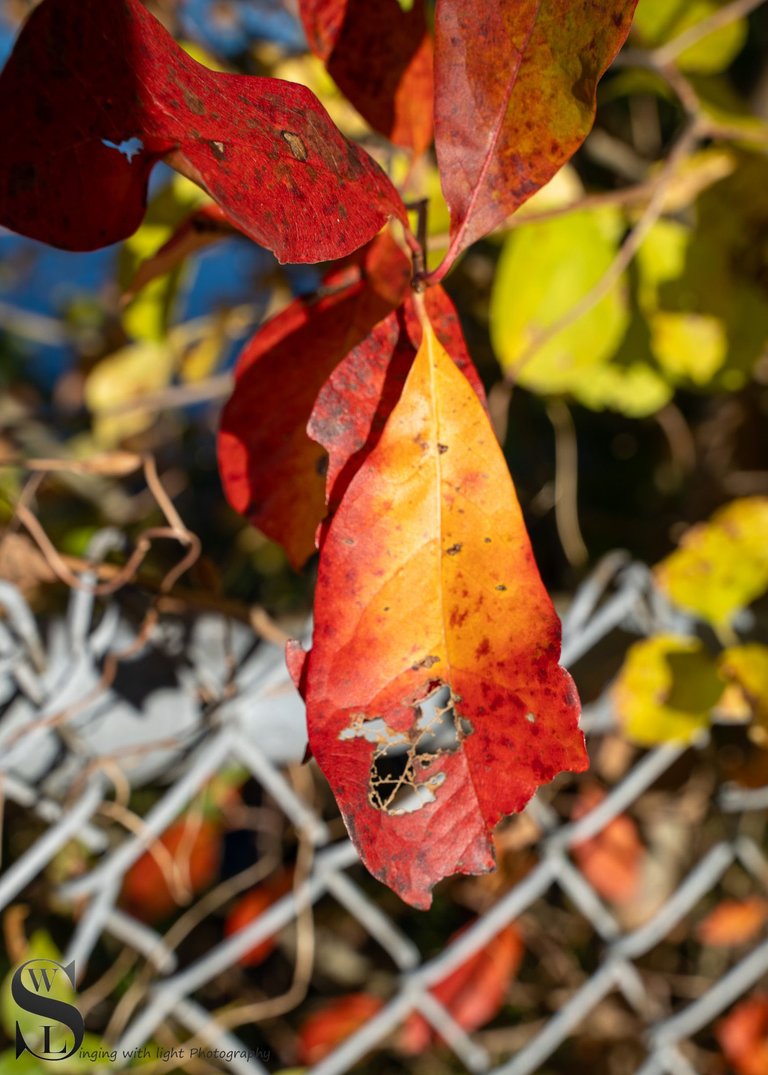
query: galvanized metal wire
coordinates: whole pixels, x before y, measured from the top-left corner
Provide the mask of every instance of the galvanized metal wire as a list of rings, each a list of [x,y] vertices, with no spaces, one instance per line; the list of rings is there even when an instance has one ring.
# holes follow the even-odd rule
[[[527,810],[538,831],[535,865],[467,928],[430,959],[352,873],[359,859],[349,840],[332,838],[333,829],[285,776],[284,765],[302,760],[306,741],[303,707],[287,676],[279,647],[254,641],[248,628],[211,613],[185,621],[161,616],[150,635],[132,652],[137,629],[114,599],[99,600],[85,589],[72,592],[67,615],[40,626],[17,590],[0,583],[0,788],[4,797],[43,823],[43,834],[0,874],[0,909],[18,898],[75,836],[89,849],[93,863],[87,872],[58,887],[59,904],[77,909],[65,955],[83,977],[101,937],[112,937],[147,961],[151,971],[145,995],[115,1043],[121,1052],[144,1044],[167,1020],[232,1058],[218,1066],[237,1074],[267,1071],[232,1030],[221,1025],[200,999],[207,986],[259,942],[278,933],[325,896],[333,899],[381,948],[399,971],[399,986],[378,1013],[311,1070],[317,1075],[341,1075],[389,1039],[411,1012],[418,1011],[455,1055],[457,1070],[496,1075],[534,1075],[589,1019],[606,997],[617,995],[645,1027],[637,1075],[692,1075],[697,1071],[689,1042],[768,975],[768,940],[744,954],[682,1007],[670,1010],[647,987],[642,961],[692,913],[735,864],[746,874],[755,893],[767,893],[768,864],[755,827],[737,823],[768,809],[768,788],[721,787],[710,806],[723,834],[688,869],[648,919],[633,928],[625,926],[576,865],[572,849],[638,803],[682,759],[683,747],[667,746],[643,752],[598,805],[577,820],[563,821],[549,793],[537,796]],[[184,966],[159,931],[131,917],[117,902],[125,872],[220,770],[234,763],[246,768],[314,853],[308,875],[248,925]],[[561,900],[595,932],[595,968],[554,1012],[544,1011],[518,1049],[498,1061],[477,1034],[467,1033],[431,990],[524,913]],[[696,625],[663,601],[646,569],[617,553],[603,561],[575,596],[564,617],[564,664],[574,665],[604,640],[671,632],[690,634]],[[160,782],[164,791],[143,818],[140,832],[109,833],[96,815],[118,780],[133,786]],[[127,652],[137,665],[138,695],[130,699],[100,679],[105,655]],[[609,683],[585,709],[583,721],[590,741],[614,727]],[[111,541],[97,540],[93,556],[103,555]],[[706,733],[696,747],[707,749]]]

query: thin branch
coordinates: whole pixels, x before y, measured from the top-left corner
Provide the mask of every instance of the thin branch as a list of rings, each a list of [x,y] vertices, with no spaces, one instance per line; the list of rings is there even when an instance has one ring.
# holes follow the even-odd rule
[[[547,413],[554,429],[556,463],[554,505],[557,530],[566,558],[573,567],[582,567],[588,561],[588,551],[582,536],[578,515],[578,449],[574,424],[569,408],[560,400],[554,400],[547,404]]]
[[[138,398],[127,400],[100,411],[100,417],[105,418],[137,412],[150,412],[177,408],[197,403],[210,402],[226,398],[231,394],[234,386],[234,377],[229,373],[222,373],[191,384],[172,385],[156,392],[146,394]]]
[[[682,160],[688,156],[699,138],[700,128],[698,120],[694,118],[685,128],[664,164],[660,178],[653,195],[642,215],[626,238],[612,264],[595,286],[565,315],[537,334],[506,376],[509,381],[515,382],[521,370],[542,348],[588,313],[612,291],[633,260],[647,236],[662,214],[668,186]]]
[[[667,43],[652,52],[652,56],[656,65],[663,66],[672,62],[683,52],[714,32],[747,15],[761,6],[767,0],[732,0],[732,2],[715,11],[711,15],[685,30]]]

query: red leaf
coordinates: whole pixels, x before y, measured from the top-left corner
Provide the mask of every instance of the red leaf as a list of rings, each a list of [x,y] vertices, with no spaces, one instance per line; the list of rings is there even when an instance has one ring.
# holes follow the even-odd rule
[[[436,16],[435,72],[436,86],[435,117],[436,146],[442,187],[451,212],[451,247],[435,278],[441,277],[463,249],[498,226],[524,201],[546,184],[582,143],[594,122],[596,85],[625,40],[637,0],[478,0],[470,5],[464,0],[439,0]]]
[[[160,158],[194,180],[218,202],[237,227],[285,261],[302,262],[339,258],[371,238],[392,214],[405,217],[398,194],[372,159],[340,134],[317,99],[306,88],[283,81],[217,73],[204,68],[188,56],[138,0],[103,0],[91,5],[73,5],[70,0],[44,0],[31,15],[0,78],[0,140],[5,147],[0,163],[0,224],[64,249],[85,250],[104,246],[132,234],[143,218],[149,173]]]
[[[366,4],[351,0],[300,0],[300,11],[310,47],[323,61],[337,85],[371,126],[397,144],[421,153],[431,144],[433,129],[433,52],[424,12],[424,0],[416,0],[410,11],[405,11],[398,0],[367,0]]]
[[[319,393],[307,429],[309,436],[323,446],[328,453],[327,498],[331,512],[336,510],[350,481],[363,461],[376,445],[392,410],[398,401],[422,338],[422,328],[413,300],[409,295],[401,309],[394,311],[339,363]],[[438,337],[472,385],[485,406],[484,388],[466,348],[456,310],[446,292],[440,286],[429,288],[425,295],[425,304]]]
[[[298,1035],[298,1050],[300,1063],[309,1065],[318,1063],[334,1049],[337,1045],[350,1036],[381,1010],[383,1003],[379,998],[366,993],[359,993],[340,997],[330,1001],[303,1022]]]
[[[637,894],[641,879],[643,862],[646,853],[633,820],[626,813],[613,818],[598,834],[574,845],[572,851],[576,864],[595,890],[606,899],[617,904],[629,902]],[[573,810],[572,817],[574,821],[584,816],[598,806],[605,797],[605,793],[596,787],[588,787],[582,791]]]
[[[218,874],[221,855],[221,831],[213,822],[184,816],[172,824],[151,847],[130,867],[123,880],[120,901],[131,913],[142,920],[152,922],[170,915],[185,899],[210,886]]]
[[[518,929],[514,924],[509,924],[487,945],[473,955],[430,991],[439,1000],[463,1029],[473,1031],[493,1019],[503,1005],[510,983],[518,971],[524,952],[524,945]],[[437,1036],[428,1023],[418,1012],[413,1012],[405,1022],[400,1040],[403,1051],[412,1055],[428,1049]]]
[[[315,532],[325,513],[325,453],[305,432],[318,392],[338,362],[399,304],[409,282],[410,264],[391,238],[382,234],[365,252],[359,265],[336,270],[325,280],[327,290],[337,285],[339,290],[312,300],[297,300],[264,325],[246,346],[237,364],[235,391],[223,411],[218,446],[219,468],[226,495],[232,506],[266,534],[283,545],[293,565],[299,567],[314,550]]]
[[[269,907],[289,891],[292,883],[290,875],[286,872],[270,881],[256,887],[240,898],[231,909],[225,921],[224,934],[228,937],[237,932],[258,917]],[[238,963],[243,966],[255,966],[264,961],[275,948],[275,938],[268,937],[251,948],[238,959]]]
[[[768,996],[760,995],[743,1001],[734,1008],[728,1016],[717,1024],[715,1032],[724,1056],[736,1075],[764,1075],[768,1070]]]
[[[563,769],[582,770],[586,765],[583,737],[577,728],[578,702],[570,677],[558,665],[560,625],[538,575],[506,465],[478,396],[439,344],[429,327],[400,397],[377,444],[353,478],[329,527],[323,545],[316,591],[314,641],[305,678],[310,746],[332,787],[353,840],[369,870],[415,906],[429,907],[431,886],[450,873],[482,873],[494,865],[490,831],[501,816],[521,810],[536,788]]]
[[[699,924],[696,933],[701,944],[713,947],[725,947],[738,946],[748,943],[756,937],[768,919],[768,902],[757,897],[744,900],[724,900]]]

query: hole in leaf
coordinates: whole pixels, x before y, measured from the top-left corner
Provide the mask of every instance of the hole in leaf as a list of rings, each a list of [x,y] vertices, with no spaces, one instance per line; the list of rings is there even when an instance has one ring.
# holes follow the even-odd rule
[[[458,714],[455,708],[457,699],[448,685],[437,681],[428,695],[414,707],[415,721],[407,731],[392,731],[382,718],[367,720],[364,714],[355,714],[349,727],[340,732],[340,739],[362,738],[374,744],[369,783],[369,801],[373,807],[393,815],[411,813],[434,801],[437,790],[445,780],[445,773],[438,768],[440,757],[459,751],[462,742],[473,730],[471,722]]]

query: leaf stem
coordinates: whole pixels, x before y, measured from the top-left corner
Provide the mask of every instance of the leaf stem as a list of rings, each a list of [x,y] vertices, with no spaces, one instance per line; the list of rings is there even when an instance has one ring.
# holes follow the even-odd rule
[[[416,236],[407,231],[406,238],[413,253],[413,269],[412,288],[418,293],[425,289],[426,268],[427,232],[428,212],[428,198],[424,198],[406,204],[406,210],[417,213],[417,221]]]

